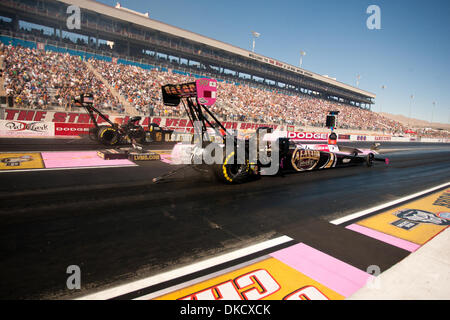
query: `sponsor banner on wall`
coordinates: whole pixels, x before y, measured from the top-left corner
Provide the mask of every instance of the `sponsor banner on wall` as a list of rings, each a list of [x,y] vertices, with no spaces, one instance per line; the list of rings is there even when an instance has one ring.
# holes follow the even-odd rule
[[[287,132],[287,137],[294,141],[298,140],[303,141],[327,141],[328,139],[328,133],[324,133],[304,132]]]
[[[375,136],[375,141],[391,141],[391,136]]]
[[[351,135],[347,134],[338,134],[338,140],[341,141],[349,141],[351,139]]]
[[[0,120],[0,136],[11,137],[16,137],[39,136],[46,137],[54,135],[54,125],[55,124],[41,121],[28,121],[6,120]]]
[[[4,120],[29,121],[39,121],[55,123],[80,124],[93,124],[88,114],[81,108],[71,112],[42,111],[28,110],[23,110],[10,108],[6,108],[4,114]],[[149,125],[151,123],[155,123],[162,127],[184,132],[191,132],[193,128],[192,123],[186,118],[164,117],[143,117],[140,123],[144,127]],[[255,130],[259,127],[272,127],[274,130],[279,129],[280,126],[272,124],[268,124],[248,122],[227,121],[223,121],[222,124],[226,129],[241,130]],[[122,124],[127,122],[130,118],[129,116],[123,116],[105,115],[110,120],[115,123]],[[101,125],[107,122],[97,115],[96,116],[96,121]]]
[[[63,123],[55,123],[54,126],[55,130],[54,132],[55,136],[72,136],[85,135],[89,134],[89,129],[95,126],[92,124],[85,124]]]
[[[368,142],[378,141],[375,136],[367,135],[351,135],[350,140],[353,141],[370,141]]]

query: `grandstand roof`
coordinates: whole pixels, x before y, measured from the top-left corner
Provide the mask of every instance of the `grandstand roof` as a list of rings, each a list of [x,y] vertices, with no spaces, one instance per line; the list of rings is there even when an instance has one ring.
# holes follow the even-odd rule
[[[132,12],[132,10],[128,11],[122,10],[96,1],[88,0],[59,0],[57,1],[71,5],[76,5],[84,9],[103,15],[135,24],[144,27],[149,28],[175,36],[183,38],[226,51],[238,55],[258,61],[284,70],[293,72],[308,78],[347,90],[371,98],[376,98],[375,94],[360,89],[338,81],[332,78],[326,77],[304,69],[258,54],[252,52],[196,33],[161,22],[147,17],[141,14]]]

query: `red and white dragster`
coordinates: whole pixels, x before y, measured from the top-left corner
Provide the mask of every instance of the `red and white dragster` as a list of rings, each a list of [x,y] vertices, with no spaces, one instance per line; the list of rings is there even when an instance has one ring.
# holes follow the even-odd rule
[[[382,161],[388,164],[388,159],[379,155],[375,146],[371,149],[361,149],[336,145],[337,136],[333,131],[336,125],[336,117],[338,112],[331,112],[327,117],[327,125],[331,130],[327,144],[304,144],[298,143],[288,138],[287,132],[273,132],[273,128],[263,127],[257,129],[254,136],[246,139],[241,139],[227,131],[217,118],[207,108],[216,102],[217,81],[213,79],[199,79],[195,82],[175,85],[169,84],[162,87],[164,105],[177,106],[182,102],[188,116],[196,129],[196,134],[190,144],[180,143],[175,146],[172,152],[172,164],[182,164],[191,165],[202,171],[213,171],[218,178],[224,182],[232,184],[242,183],[263,175],[273,175],[288,171],[298,172],[361,164],[372,166],[374,161]],[[157,182],[175,173],[178,169],[153,180]],[[216,131],[215,139],[211,139],[210,128]]]

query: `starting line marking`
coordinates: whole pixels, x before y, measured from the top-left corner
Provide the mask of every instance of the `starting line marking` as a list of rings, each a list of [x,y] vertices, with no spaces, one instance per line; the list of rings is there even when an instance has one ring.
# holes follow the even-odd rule
[[[287,236],[280,236],[280,237],[266,241],[244,248],[196,263],[170,271],[122,285],[75,299],[76,300],[105,300],[110,299],[151,286],[177,278],[196,272],[210,268],[220,264],[244,257],[257,252],[262,251],[293,240],[293,239]]]
[[[369,214],[376,211],[384,209],[391,206],[416,198],[428,193],[444,188],[450,185],[450,181],[446,183],[442,184],[432,188],[418,192],[408,196],[376,206],[346,216],[329,222],[335,225],[339,225],[347,222],[353,220],[360,218]]]

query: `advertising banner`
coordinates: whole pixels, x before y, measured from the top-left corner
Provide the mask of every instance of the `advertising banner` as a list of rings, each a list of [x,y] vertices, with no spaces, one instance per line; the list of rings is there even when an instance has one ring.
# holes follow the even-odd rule
[[[89,128],[94,127],[94,125],[92,124],[85,124],[65,123],[55,123],[54,126],[55,130],[54,131],[54,135],[57,136],[72,136],[85,135],[89,134]]]
[[[298,141],[296,140],[303,141],[327,141],[328,139],[328,133],[324,133],[304,132],[287,132],[287,137],[294,141]]]
[[[55,123],[80,124],[93,124],[89,116],[84,110],[80,108],[73,112],[68,112],[25,110],[10,108],[6,108],[4,114],[4,120],[27,121],[39,121]],[[191,132],[193,127],[192,123],[187,118],[171,117],[142,117],[140,124],[145,127],[151,123],[155,123],[162,127],[183,132]],[[273,130],[279,129],[279,125],[247,122],[227,121],[223,121],[222,124],[226,129],[241,130],[255,130],[259,127],[269,127],[275,129]],[[130,118],[130,116],[104,115],[114,123],[122,124],[127,122]],[[102,118],[96,115],[96,120],[99,125],[107,123]],[[60,128],[57,132],[61,132]]]
[[[0,136],[7,137],[28,137],[33,136],[50,137],[54,135],[54,125],[55,124],[41,121],[20,121],[0,120]]]

